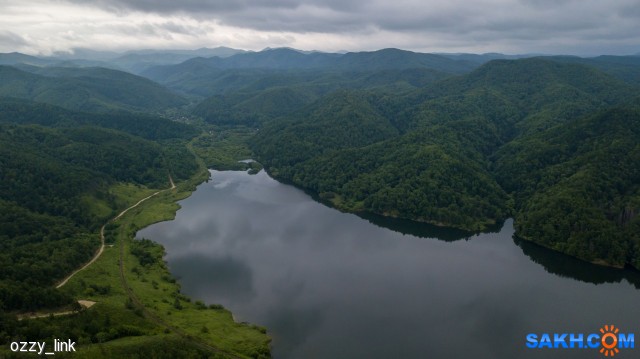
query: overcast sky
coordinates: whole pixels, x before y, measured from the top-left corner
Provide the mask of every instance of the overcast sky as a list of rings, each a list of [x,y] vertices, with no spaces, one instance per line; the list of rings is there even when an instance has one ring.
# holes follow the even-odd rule
[[[20,52],[45,55],[75,48],[87,48],[103,50],[155,49],[188,49],[223,46],[254,50],[270,47],[292,47],[305,50],[338,51],[342,50],[357,51],[393,47],[422,52],[484,52],[594,55],[601,54],[634,54],[640,52],[640,0],[326,0],[27,0],[0,0],[0,52]]]

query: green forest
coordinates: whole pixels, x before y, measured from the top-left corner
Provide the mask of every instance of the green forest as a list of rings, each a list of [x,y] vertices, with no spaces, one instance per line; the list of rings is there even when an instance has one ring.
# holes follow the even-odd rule
[[[203,169],[189,144],[203,130],[150,113],[134,113],[121,110],[105,113],[80,112],[54,105],[13,98],[0,98],[0,264],[0,343],[5,344],[21,338],[50,341],[55,336],[65,335],[81,345],[80,357],[124,357],[145,358],[152,354],[159,358],[186,357],[263,357],[268,354],[268,340],[263,330],[235,323],[222,307],[204,311],[182,295],[181,315],[189,315],[200,310],[199,318],[210,322],[209,326],[224,326],[231,338],[230,343],[213,352],[201,343],[212,339],[189,339],[187,334],[165,330],[151,319],[141,304],[132,304],[121,292],[120,283],[98,278],[108,273],[113,278],[119,278],[117,271],[98,270],[99,274],[86,274],[94,280],[81,279],[79,288],[75,281],[58,290],[55,285],[94,256],[100,245],[100,228],[126,206],[157,189],[171,188],[171,180],[185,184],[188,192],[194,185],[191,181],[202,181]],[[150,256],[149,249],[132,246],[129,260],[157,275],[171,288],[171,296],[178,296],[180,292],[162,260],[163,250],[159,245]],[[111,224],[105,230],[107,244],[112,246],[133,238],[135,226],[119,235],[117,226]],[[54,313],[75,310],[75,315],[18,321],[18,317],[32,313]],[[77,299],[97,299],[101,309],[82,311]],[[123,259],[107,257],[101,261],[117,263]],[[221,330],[212,328],[209,335],[218,338]],[[17,355],[0,350],[0,357]],[[168,209],[167,217],[176,209]],[[136,273],[140,269],[131,263]],[[113,343],[106,348],[103,343]]]
[[[392,94],[381,90],[363,89],[335,92],[290,114],[266,121],[251,143],[260,160],[274,177],[317,193],[320,198],[343,210],[374,213],[479,232],[514,216],[518,235],[550,248],[596,263],[622,267],[627,264],[639,267],[638,208],[637,154],[639,149],[638,124],[638,88],[621,78],[610,75],[591,66],[544,58],[492,61],[465,75],[451,77],[415,90]]]
[[[192,155],[176,146],[164,146],[126,133],[98,127],[85,126],[56,128],[27,124],[0,124],[0,154],[1,178],[0,196],[3,206],[1,221],[2,268],[0,296],[0,304],[4,310],[32,310],[47,306],[52,307],[59,306],[65,300],[58,291],[53,291],[51,286],[93,255],[99,243],[95,230],[114,213],[118,206],[109,190],[112,184],[124,182],[156,188],[169,186],[168,176],[174,172],[176,178],[190,178],[198,168]],[[112,210],[97,216],[93,207],[95,201],[102,202]]]
[[[259,171],[264,167],[272,177],[306,190],[322,202],[344,211],[413,221],[475,233],[494,228],[513,217],[517,237],[598,265],[640,268],[640,56],[502,58],[497,55],[443,56],[390,49],[350,54],[303,53],[288,49],[274,49],[225,57],[194,58],[175,65],[144,66],[139,76],[108,68],[5,62],[20,56],[0,56],[0,256],[0,344],[22,336],[49,341],[53,332],[66,334],[86,345],[85,357],[116,356],[141,358],[153,351],[155,357],[270,357],[267,330],[247,323],[235,323],[230,313],[218,305],[207,306],[184,296],[163,261],[163,248],[148,241],[130,241],[137,230],[154,222],[170,219],[178,208],[174,202],[189,195],[198,183],[206,180],[206,168]],[[101,243],[100,229],[104,225],[107,244],[119,246],[85,276],[60,290],[55,285],[94,256]],[[24,313],[80,309],[76,301],[82,296],[101,300],[106,311],[82,310],[73,315],[18,321]],[[122,225],[108,221],[140,199],[157,195],[145,209],[124,217]],[[178,317],[199,323],[197,327],[173,330]],[[150,298],[162,298],[161,311],[149,312]],[[230,338],[212,351],[210,345],[222,332]],[[238,161],[251,158],[258,160],[250,165]],[[173,180],[178,188],[168,192]]]

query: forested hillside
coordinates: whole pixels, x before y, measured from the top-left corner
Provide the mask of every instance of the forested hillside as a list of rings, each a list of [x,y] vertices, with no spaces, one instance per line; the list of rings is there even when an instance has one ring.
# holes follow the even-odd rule
[[[44,68],[32,66],[24,66],[20,69],[10,66],[0,66],[0,96],[22,98],[56,105],[74,110],[97,112],[105,112],[115,110],[146,111],[157,111],[186,104],[185,100],[159,85],[147,79],[124,72],[100,68]]]
[[[582,58],[574,56],[554,56],[549,58],[559,62],[583,64],[591,66],[616,77],[632,85],[640,85],[640,56],[606,56],[604,55],[591,58]]]
[[[113,112],[106,114],[82,112],[69,110],[53,105],[20,99],[0,97],[0,123],[31,124],[37,124],[50,127],[67,128],[82,126],[96,126],[118,130],[140,137],[151,140],[182,139],[191,138],[198,134],[198,130],[191,126],[160,117],[147,114],[122,111]]]
[[[198,182],[207,179],[199,152],[210,162],[238,165],[235,150],[248,151],[244,144],[215,146],[207,141],[214,133],[203,125],[197,127],[186,123],[203,123],[187,113],[185,100],[152,81],[129,74],[102,68],[41,67],[23,64],[0,66],[0,341],[0,358],[11,354],[7,344],[18,339],[49,341],[54,337],[64,337],[76,343],[77,354],[84,357],[210,357],[269,357],[269,339],[264,328],[235,321],[230,312],[219,305],[208,306],[183,295],[163,260],[163,246],[147,241],[140,245],[134,238],[137,230],[154,222],[170,219],[177,208],[174,201],[188,196]],[[80,302],[96,305],[85,310]]]
[[[0,302],[5,310],[22,309],[33,309],[43,306],[55,307],[60,304],[60,300],[52,300],[43,291],[51,291],[51,285],[90,257],[100,243],[94,229],[108,218],[97,216],[92,207],[93,197],[114,209],[118,207],[108,192],[108,186],[119,181],[136,183],[153,187],[165,187],[169,185],[168,176],[174,170],[190,170],[190,175],[197,168],[194,163],[184,165],[188,157],[181,153],[178,164],[171,160],[176,156],[165,152],[160,146],[120,133],[88,127],[76,129],[50,129],[34,126],[0,125],[0,149],[1,177],[0,198],[3,204],[2,233],[2,269],[2,290]]]
[[[386,49],[377,51],[341,54],[319,53],[303,53],[289,49],[274,49],[253,53],[240,54],[226,58],[195,58],[176,65],[154,67],[146,71],[142,75],[181,93],[206,97],[234,92],[253,93],[271,88],[296,86],[296,90],[317,95],[325,94],[338,89],[372,87],[377,86],[405,88],[414,88],[450,75],[469,72],[478,65],[462,60],[454,60],[438,55],[417,53],[395,49]]]
[[[189,178],[198,168],[192,155],[182,146],[168,144],[164,145],[122,132],[94,126],[102,124],[153,138],[187,139],[195,135],[194,129],[165,120],[136,115],[119,114],[114,116],[71,112],[54,106],[4,98],[0,103],[0,134],[0,204],[3,209],[0,221],[0,245],[2,249],[0,257],[0,310],[31,310],[43,307],[55,307],[69,303],[71,299],[54,290],[52,285],[92,256],[100,242],[95,231],[119,206],[109,188],[116,183],[129,183],[158,188],[169,187],[169,174],[177,178]]]
[[[334,92],[349,89],[365,89],[390,94],[406,93],[436,82],[450,76],[445,73],[423,68],[414,69],[370,71],[364,72],[314,72],[292,73],[262,72],[244,83],[241,80],[238,88],[229,88],[224,85],[214,87],[222,93],[206,98],[195,107],[194,113],[210,123],[220,125],[237,125],[260,126],[267,120],[291,114]],[[207,88],[197,87],[203,91]],[[226,78],[228,74],[220,78]]]
[[[283,48],[268,49],[258,52],[243,53],[224,58],[219,57],[201,58],[192,59],[178,65],[162,66],[151,68],[142,74],[163,84],[167,76],[186,72],[196,64],[204,68],[224,70],[229,69],[263,69],[298,70],[302,69],[313,70],[330,69],[336,71],[362,71],[400,69],[426,68],[449,73],[466,73],[478,65],[463,59],[453,59],[434,54],[419,53],[391,48],[368,52],[351,52],[346,54],[317,52],[305,53],[293,49]]]
[[[495,172],[499,183],[516,198],[515,219],[518,235],[559,251],[590,261],[623,267],[627,262],[640,269],[640,162],[640,107],[630,105],[601,111],[578,119],[564,126],[556,126],[535,134],[524,136],[506,145],[496,153]]]
[[[451,77],[413,91],[391,94],[372,89],[334,93],[288,116],[267,121],[254,140],[254,149],[269,171],[276,177],[317,193],[321,198],[344,210],[370,212],[476,231],[500,222],[515,214],[517,234],[544,245],[590,261],[619,266],[629,262],[638,267],[636,241],[629,231],[638,212],[635,163],[640,139],[633,131],[624,132],[613,122],[624,123],[630,128],[638,128],[631,105],[640,93],[638,88],[593,67],[541,58],[517,60],[494,60],[466,75]],[[577,146],[584,143],[581,151],[555,153],[559,146],[570,144]],[[561,201],[561,193],[568,198],[582,198],[569,204]],[[616,110],[606,110],[616,106],[624,106]]]

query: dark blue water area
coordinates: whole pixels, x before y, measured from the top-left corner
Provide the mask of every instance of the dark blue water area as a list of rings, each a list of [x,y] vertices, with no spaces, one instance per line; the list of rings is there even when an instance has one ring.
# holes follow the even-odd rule
[[[181,201],[175,220],[155,224],[138,232],[138,237],[149,238],[165,246],[170,270],[179,281],[185,294],[208,303],[220,303],[233,312],[236,319],[266,326],[273,340],[274,358],[602,358],[597,349],[531,349],[526,346],[528,333],[593,333],[606,324],[616,325],[622,332],[640,333],[640,274],[630,270],[618,270],[591,265],[515,238],[511,219],[493,233],[472,234],[372,215],[359,216],[338,211],[315,201],[299,189],[275,181],[263,171],[255,175],[232,171],[211,171],[212,178],[198,187],[191,197]],[[622,349],[617,358],[640,357],[639,349]]]

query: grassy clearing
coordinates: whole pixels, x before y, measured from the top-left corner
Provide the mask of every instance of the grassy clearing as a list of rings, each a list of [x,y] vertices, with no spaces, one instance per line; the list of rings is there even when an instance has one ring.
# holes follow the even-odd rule
[[[106,193],[100,192],[91,194],[87,193],[80,198],[80,206],[93,217],[103,223],[114,217],[117,213],[116,209],[128,207],[137,201],[139,195],[144,197],[156,191],[139,185],[128,183],[118,183],[110,187]]]
[[[115,203],[118,208],[125,208],[131,206],[141,198],[143,198],[151,194],[157,190],[129,183],[120,183],[111,187],[109,193],[115,197]]]

